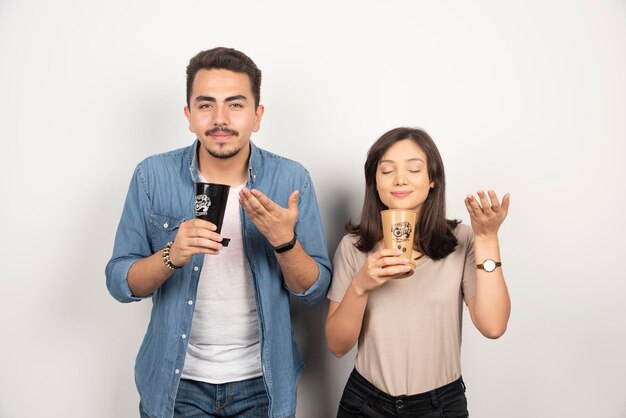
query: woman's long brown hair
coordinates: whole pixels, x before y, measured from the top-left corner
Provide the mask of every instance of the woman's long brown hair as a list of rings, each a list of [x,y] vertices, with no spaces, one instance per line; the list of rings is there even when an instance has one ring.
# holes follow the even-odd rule
[[[418,251],[434,260],[442,259],[454,251],[458,241],[452,232],[460,222],[446,219],[445,186],[445,176],[442,158],[432,138],[424,130],[413,128],[396,128],[385,133],[370,147],[364,167],[366,188],[360,223],[354,226],[350,220],[346,225],[346,230],[350,233],[357,235],[359,239],[355,246],[363,252],[369,252],[383,237],[382,225],[380,211],[388,209],[381,201],[376,188],[376,173],[379,162],[390,147],[398,141],[408,139],[412,140],[426,153],[429,178],[434,184],[421,208],[413,246]]]

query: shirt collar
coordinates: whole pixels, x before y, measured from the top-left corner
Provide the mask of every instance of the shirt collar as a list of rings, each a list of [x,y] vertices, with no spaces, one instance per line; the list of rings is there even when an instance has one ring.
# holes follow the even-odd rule
[[[187,158],[189,162],[189,169],[191,177],[194,183],[200,182],[199,173],[198,155],[197,151],[199,144],[200,146],[199,140],[196,139],[191,147],[188,148]]]
[[[255,183],[258,175],[259,175],[261,168],[261,154],[259,148],[255,146],[251,140],[250,143],[250,148],[251,146],[249,161],[248,165],[249,181],[252,185]]]
[[[261,154],[259,148],[250,140],[250,155],[248,163],[248,178],[250,183],[253,184],[256,182],[257,176],[260,172],[261,166]],[[187,158],[189,162],[189,170],[193,182],[200,182],[199,174],[198,154],[197,150],[200,145],[200,141],[196,139],[191,147],[188,148],[188,153]]]

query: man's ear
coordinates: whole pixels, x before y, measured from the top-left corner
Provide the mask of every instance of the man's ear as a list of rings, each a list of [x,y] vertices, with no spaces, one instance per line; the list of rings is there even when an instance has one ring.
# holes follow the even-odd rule
[[[184,109],[184,114],[188,121],[189,129],[193,134],[193,131],[191,125],[191,116],[190,112],[191,112],[188,106],[185,106]]]
[[[255,124],[252,131],[254,132],[258,132],[260,128],[261,120],[264,113],[264,107],[261,103],[257,108],[255,112]]]

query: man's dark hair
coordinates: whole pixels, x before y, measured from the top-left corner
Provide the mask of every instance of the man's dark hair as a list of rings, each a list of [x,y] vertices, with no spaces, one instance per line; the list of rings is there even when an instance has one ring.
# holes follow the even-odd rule
[[[423,130],[412,128],[396,128],[385,133],[370,147],[364,167],[366,188],[360,223],[354,226],[350,220],[346,226],[348,232],[359,236],[359,240],[355,245],[360,251],[369,252],[383,237],[383,232],[380,211],[388,209],[380,199],[376,186],[376,174],[379,162],[390,147],[398,141],[409,139],[415,142],[426,154],[429,180],[434,184],[420,210],[413,247],[417,250],[434,260],[442,259],[454,251],[458,242],[452,231],[457,227],[459,221],[446,219],[445,186],[445,176],[442,158],[432,138]]]
[[[257,108],[260,102],[261,72],[250,58],[240,51],[231,48],[217,47],[199,53],[191,59],[187,67],[187,91],[186,96],[187,102],[187,106],[190,106],[193,83],[196,75],[199,70],[204,69],[208,70],[215,69],[224,69],[239,73],[245,73],[249,77],[251,89],[255,100],[255,108]]]

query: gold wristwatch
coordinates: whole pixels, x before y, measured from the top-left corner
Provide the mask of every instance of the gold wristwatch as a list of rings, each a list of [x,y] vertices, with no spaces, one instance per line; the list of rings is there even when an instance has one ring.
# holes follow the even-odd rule
[[[493,272],[497,267],[501,267],[502,263],[498,261],[495,261],[491,259],[487,259],[481,264],[477,264],[476,267],[478,269],[482,269],[487,272]]]

